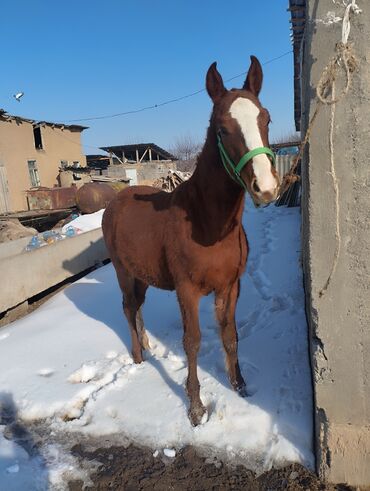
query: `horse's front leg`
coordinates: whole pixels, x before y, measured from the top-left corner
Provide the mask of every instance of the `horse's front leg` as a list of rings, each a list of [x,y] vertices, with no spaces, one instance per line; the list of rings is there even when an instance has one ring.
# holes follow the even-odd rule
[[[246,396],[246,385],[240,371],[237,351],[238,347],[238,337],[235,322],[235,314],[236,304],[239,294],[239,280],[225,289],[216,293],[215,302],[216,314],[221,330],[221,336],[226,355],[226,366],[230,382],[234,390],[238,391],[241,396]]]
[[[188,413],[190,421],[194,427],[207,421],[207,410],[203,405],[200,398],[200,387],[197,372],[197,357],[199,350],[201,337],[199,323],[199,302],[201,295],[192,285],[186,284],[177,289],[177,294],[182,315],[184,330],[183,343],[188,362],[188,376],[186,384],[187,393],[190,401],[190,407]]]

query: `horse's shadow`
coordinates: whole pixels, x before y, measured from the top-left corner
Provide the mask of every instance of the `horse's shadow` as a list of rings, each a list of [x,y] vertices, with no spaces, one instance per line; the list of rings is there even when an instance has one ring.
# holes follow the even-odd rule
[[[131,338],[129,328],[122,307],[122,295],[118,285],[115,273],[112,264],[98,269],[89,274],[88,278],[97,281],[87,283],[81,282],[73,284],[64,290],[66,297],[75,304],[76,308],[87,316],[104,324],[116,334],[130,355],[131,353]],[[152,334],[163,347],[161,355],[166,357],[168,352],[182,356],[181,342],[182,336],[179,327],[169,339],[161,339],[162,329],[153,329],[149,318],[159,314],[158,307],[158,299],[153,297],[149,292],[144,308],[143,314],[151,344],[153,345]],[[161,356],[156,356],[155,351],[144,352],[144,361],[150,363],[175,395],[186,404],[187,399],[183,386],[174,381],[161,362]],[[174,318],[172,324],[181,327]],[[154,325],[161,321],[158,318],[154,320]],[[165,313],[167,306],[163,306],[162,313]]]
[[[17,446],[22,448],[19,454],[13,454],[13,450],[0,452],[0,469],[5,469],[5,479],[1,483],[5,486],[0,488],[4,490],[9,484],[12,489],[27,489],[47,489],[49,480],[47,464],[40,451],[40,442],[34,436],[32,429],[27,427],[26,423],[19,418],[17,408],[11,393],[7,392],[0,392],[0,426],[2,426],[2,437]],[[14,488],[14,482],[17,483]]]
[[[184,383],[180,384],[176,382],[166,370],[161,361],[171,355],[186,360],[182,344],[183,328],[179,309],[175,293],[149,287],[143,309],[144,322],[150,341],[152,350],[144,352],[144,360],[153,366],[173,392],[187,405],[187,400]],[[76,308],[85,315],[102,323],[114,332],[131,355],[131,337],[127,321],[123,313],[122,304],[122,296],[112,264],[94,271],[88,275],[88,279],[95,281],[75,283],[64,290],[66,297],[75,304]],[[224,357],[221,340],[218,334],[218,327],[213,314],[212,298],[211,296],[200,302],[200,315],[203,319],[205,325],[201,325],[202,341],[198,359],[198,366],[210,374],[221,384],[232,391],[224,367]],[[207,352],[215,349],[214,344],[218,344],[220,358],[214,366],[214,356],[207,357]]]

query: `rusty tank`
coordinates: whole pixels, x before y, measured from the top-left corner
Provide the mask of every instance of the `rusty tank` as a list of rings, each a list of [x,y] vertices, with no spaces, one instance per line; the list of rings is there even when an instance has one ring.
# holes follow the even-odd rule
[[[118,192],[128,185],[120,182],[106,183],[93,182],[84,184],[76,193],[76,202],[77,206],[82,213],[86,214],[95,212],[101,209],[106,208],[107,204],[111,201]]]

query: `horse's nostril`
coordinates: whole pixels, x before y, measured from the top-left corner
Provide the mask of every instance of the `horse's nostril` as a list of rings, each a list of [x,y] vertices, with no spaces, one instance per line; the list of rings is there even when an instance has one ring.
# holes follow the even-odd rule
[[[260,189],[258,185],[256,180],[254,180],[252,184],[252,188],[254,192],[255,191],[257,193],[261,192],[260,191]]]

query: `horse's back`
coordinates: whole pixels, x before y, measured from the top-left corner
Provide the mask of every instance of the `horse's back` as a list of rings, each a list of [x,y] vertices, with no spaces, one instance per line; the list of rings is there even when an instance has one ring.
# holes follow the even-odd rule
[[[152,220],[154,215],[158,221],[159,215],[158,211],[163,211],[168,208],[168,194],[156,188],[149,186],[134,186],[123,189],[115,196],[108,205],[104,213],[102,224],[104,235],[109,235],[113,233],[117,227],[124,222],[126,226],[131,225],[138,229],[143,228],[143,223],[138,221],[140,219],[148,219]]]

